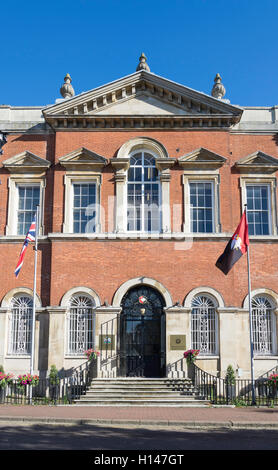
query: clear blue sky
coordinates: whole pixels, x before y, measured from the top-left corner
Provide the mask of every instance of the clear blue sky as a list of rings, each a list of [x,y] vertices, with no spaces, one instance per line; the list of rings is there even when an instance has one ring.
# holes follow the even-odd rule
[[[227,91],[225,98],[230,99],[231,103],[246,106],[270,106],[278,104],[278,42],[277,38],[278,0],[79,0],[16,1],[2,2],[0,23],[1,45],[0,104],[36,106],[51,104],[61,97],[59,91],[66,73],[70,73],[76,94],[83,92],[135,72],[141,51],[146,54],[151,72],[210,95],[215,73],[220,73]]]

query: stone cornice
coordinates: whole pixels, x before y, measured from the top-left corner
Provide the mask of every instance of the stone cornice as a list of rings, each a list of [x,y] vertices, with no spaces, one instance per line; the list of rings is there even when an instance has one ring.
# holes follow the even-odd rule
[[[132,116],[122,115],[64,115],[47,116],[47,121],[55,131],[97,131],[112,130],[117,131],[130,129],[133,130],[139,129],[162,130],[197,130],[205,128],[211,130],[228,129],[237,122],[238,117],[227,114],[213,114],[203,115],[190,114],[186,115],[148,115],[142,116],[136,115]]]

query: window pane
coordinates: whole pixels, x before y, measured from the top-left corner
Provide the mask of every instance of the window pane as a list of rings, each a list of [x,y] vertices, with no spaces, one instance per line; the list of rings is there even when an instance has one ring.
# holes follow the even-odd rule
[[[158,172],[155,166],[155,158],[150,154],[146,152],[140,152],[130,158],[130,168],[128,173],[127,196],[127,230],[130,231],[134,230],[136,231],[157,232],[160,228],[159,190],[159,184],[156,183]],[[133,182],[139,182],[134,185]]]
[[[17,223],[17,234],[22,235],[26,235],[29,229],[34,216],[35,216],[37,206],[41,205],[40,204],[40,187],[38,186],[20,185],[22,186],[18,186],[18,200]]]
[[[207,182],[190,182],[189,187],[190,192],[191,216],[191,231],[203,233],[204,232],[213,232],[213,194],[212,190],[213,186],[213,183]]]
[[[192,303],[191,320],[191,343],[193,349],[199,349],[201,355],[204,354],[208,355],[217,353],[217,333],[216,312],[214,304],[211,299],[202,294],[193,299]]]
[[[74,183],[73,186],[74,197],[73,200],[73,233],[90,233],[95,232],[96,228],[96,187],[95,183]]]
[[[270,224],[269,226],[270,215],[269,186],[264,185],[246,185],[247,203],[247,218],[249,226],[249,235],[266,235],[270,234]]]

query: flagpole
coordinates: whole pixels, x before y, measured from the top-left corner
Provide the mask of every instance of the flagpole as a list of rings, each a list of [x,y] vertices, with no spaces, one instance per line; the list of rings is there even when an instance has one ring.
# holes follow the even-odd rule
[[[37,206],[36,211],[36,219],[35,240],[35,244],[34,248],[35,252],[34,261],[34,270],[33,293],[33,298],[32,321],[32,333],[31,346],[30,369],[30,373],[32,377],[34,370],[34,361],[35,339],[35,326],[36,304],[36,289],[37,267],[37,252],[38,242],[39,220],[39,206]],[[30,404],[32,404],[32,385],[30,385]]]
[[[255,394],[254,373],[254,355],[253,338],[252,317],[252,313],[251,292],[251,283],[250,266],[250,262],[249,243],[247,246],[247,257],[248,279],[248,292],[249,314],[249,323],[250,345],[250,351],[251,367],[251,371],[252,393],[252,403],[254,406],[255,402]],[[247,221],[247,204],[245,204],[245,209],[246,219]]]

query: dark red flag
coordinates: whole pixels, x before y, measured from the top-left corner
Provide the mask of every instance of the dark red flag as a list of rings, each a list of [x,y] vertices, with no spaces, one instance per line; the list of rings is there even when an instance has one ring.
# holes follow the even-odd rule
[[[247,250],[247,246],[249,245],[248,228],[246,214],[245,210],[237,228],[232,237],[228,243],[222,255],[217,260],[216,265],[226,276],[233,266]]]

